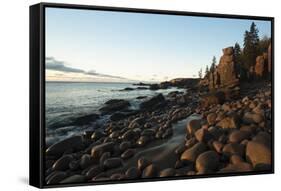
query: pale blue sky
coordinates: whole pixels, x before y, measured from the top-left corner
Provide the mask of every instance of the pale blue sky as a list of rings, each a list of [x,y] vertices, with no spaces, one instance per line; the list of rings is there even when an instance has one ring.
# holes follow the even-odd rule
[[[231,19],[199,17],[149,14],[117,12],[53,8],[46,8],[46,56],[53,58],[48,60],[60,64],[57,71],[55,65],[47,70],[47,77],[49,80],[66,77],[68,79],[77,80],[82,78],[86,81],[102,81],[113,77],[116,82],[125,78],[142,81],[159,81],[168,80],[179,77],[196,77],[200,68],[205,69],[206,65],[209,65],[213,56],[216,56],[218,61],[222,53],[222,47],[233,46],[236,41],[242,46],[244,32],[249,29],[250,25],[253,20]],[[258,27],[260,37],[266,35],[270,37],[271,27],[269,21],[254,21]],[[80,69],[71,73],[70,71],[64,72],[64,68]]]

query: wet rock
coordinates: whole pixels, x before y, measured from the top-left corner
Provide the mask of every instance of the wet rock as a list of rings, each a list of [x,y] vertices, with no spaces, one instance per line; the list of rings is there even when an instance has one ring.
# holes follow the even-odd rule
[[[99,159],[101,155],[105,152],[112,152],[114,148],[115,144],[114,142],[107,142],[102,144],[101,144],[93,147],[91,150],[91,156],[95,159]]]
[[[102,154],[99,160],[100,164],[103,164],[106,159],[110,158],[111,155],[110,152],[106,152]]]
[[[229,136],[229,142],[234,143],[239,143],[244,140],[247,139],[249,139],[251,135],[250,133],[246,131],[236,130],[237,131],[233,131]]]
[[[223,148],[223,151],[222,151],[225,155],[230,157],[230,156],[235,154],[240,156],[244,156],[245,154],[245,146],[237,143],[228,143],[230,144],[226,144]]]
[[[85,176],[81,175],[73,175],[61,181],[60,183],[81,183],[85,181]]]
[[[138,163],[138,169],[141,170],[141,171],[149,165],[151,164],[151,161],[143,157],[139,158],[141,159],[138,159],[137,165]]]
[[[123,142],[119,145],[119,148],[121,152],[122,152],[126,150],[131,147],[131,142],[129,141],[125,141]]]
[[[137,144],[140,146],[145,146],[150,140],[151,139],[147,136],[142,136],[138,139]]]
[[[121,158],[123,159],[127,159],[132,157],[133,155],[134,157],[135,151],[134,149],[129,149],[127,150],[123,153],[122,152]]]
[[[195,162],[196,158],[207,149],[205,144],[201,142],[200,142],[196,144],[182,153],[181,158],[181,160],[192,161],[190,162]]]
[[[138,168],[134,167],[130,167],[125,173],[126,177],[129,179],[135,179],[140,177],[141,173],[141,172]]]
[[[142,131],[141,136],[145,136],[150,137],[155,135],[155,130],[153,129],[146,129]]]
[[[90,124],[90,123],[95,121],[101,117],[97,114],[90,114],[88,115],[82,116],[75,119],[73,123],[73,125],[79,125],[77,126],[83,125]]]
[[[167,169],[163,169],[161,172],[160,170],[159,177],[170,177],[175,175],[176,171],[174,168],[165,168]]]
[[[164,105],[165,105],[166,102],[164,96],[162,94],[158,94],[158,95],[151,98],[145,101],[140,104],[140,109],[145,110],[150,110],[158,108]]]
[[[188,124],[187,125],[187,132],[192,135],[194,135],[194,134],[197,130],[201,128],[201,120],[190,120]]]
[[[110,177],[111,180],[119,180],[124,179],[124,175],[120,173],[114,173],[116,174],[112,174]]]
[[[46,155],[61,156],[65,151],[70,149],[74,151],[77,150],[79,150],[84,147],[83,146],[82,136],[73,136],[75,137],[71,137],[59,142],[52,145],[46,150]]]
[[[172,136],[173,135],[173,131],[172,128],[167,128],[169,129],[165,129],[167,130],[163,133],[162,138],[165,139]]]
[[[130,103],[128,101],[124,100],[110,100],[104,104],[107,104],[103,107],[98,110],[102,112],[102,114],[106,114],[114,112],[119,111],[126,109],[130,106]]]
[[[89,179],[91,179],[98,175],[99,174],[103,172],[103,168],[101,166],[97,165],[92,167],[86,172],[86,177]]]
[[[47,183],[48,185],[52,184],[56,184],[58,183],[67,177],[67,173],[66,172],[56,171],[56,172],[52,174],[52,176],[48,178]]]
[[[103,164],[106,169],[116,168],[122,166],[122,159],[115,157],[117,158],[110,158],[105,160]]]
[[[52,167],[53,169],[54,170],[61,171],[65,170],[69,168],[69,164],[73,159],[74,158],[70,155],[64,155],[55,162]]]
[[[83,170],[84,169],[91,165],[93,162],[91,155],[87,154],[85,154],[81,157],[80,166]]]
[[[124,140],[131,141],[132,141],[134,138],[135,140],[136,134],[133,130],[129,130],[127,131],[123,134],[121,138]]]
[[[73,171],[78,170],[80,167],[80,160],[72,160],[69,164],[69,169]]]
[[[196,160],[196,167],[197,171],[208,170],[216,170],[218,168],[219,164],[219,156],[216,152],[212,151],[206,151],[199,155],[197,159]]]
[[[246,157],[248,161],[252,163],[254,167],[255,167],[262,164],[269,165],[270,167],[271,163],[271,151],[270,147],[269,147],[262,143],[254,141],[249,141],[246,148]]]
[[[142,174],[142,178],[150,178],[158,176],[158,168],[155,166],[157,165],[151,164],[149,165],[143,170]]]
[[[95,141],[96,141],[102,137],[104,137],[106,134],[103,132],[99,131],[95,131],[91,136],[91,139]]]

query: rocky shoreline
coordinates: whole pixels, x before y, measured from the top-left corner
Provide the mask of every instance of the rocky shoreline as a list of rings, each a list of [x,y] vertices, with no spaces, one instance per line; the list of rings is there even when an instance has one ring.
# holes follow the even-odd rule
[[[217,91],[212,93],[193,85],[185,92],[172,92],[165,96],[161,94],[151,98],[144,98],[139,110],[133,111],[128,109],[129,103],[125,100],[109,100],[100,110],[102,114],[111,115],[110,120],[94,131],[85,131],[82,136],[74,136],[54,144],[46,149],[45,164],[45,180],[47,184],[92,182],[99,181],[159,177],[186,176],[190,175],[271,170],[271,83],[262,80],[256,86],[240,84],[240,88],[233,88],[230,93]],[[85,118],[80,119],[79,123],[84,123]],[[87,117],[92,119],[93,115]]]

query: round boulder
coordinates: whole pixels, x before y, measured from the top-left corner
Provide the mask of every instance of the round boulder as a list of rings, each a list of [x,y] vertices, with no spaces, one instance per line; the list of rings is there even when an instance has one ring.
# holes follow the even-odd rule
[[[200,154],[196,160],[196,170],[199,171],[212,171],[217,169],[219,165],[219,155],[214,151],[207,151],[201,154]]]

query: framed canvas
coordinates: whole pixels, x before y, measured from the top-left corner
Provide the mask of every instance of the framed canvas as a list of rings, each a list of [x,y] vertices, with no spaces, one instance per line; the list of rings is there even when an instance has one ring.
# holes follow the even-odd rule
[[[40,3],[30,7],[30,184],[39,188],[168,180],[262,174],[274,173],[274,17],[235,15],[158,10],[45,3]]]

